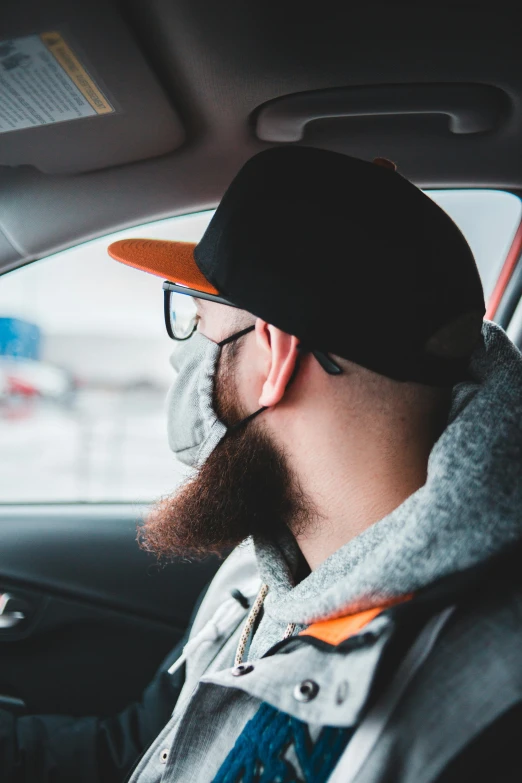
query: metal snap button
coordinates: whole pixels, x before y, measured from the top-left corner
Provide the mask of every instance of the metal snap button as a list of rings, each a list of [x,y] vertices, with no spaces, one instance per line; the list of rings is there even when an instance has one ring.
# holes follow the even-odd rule
[[[232,668],[231,673],[232,675],[237,677],[246,674],[250,673],[255,668],[249,664],[240,664]]]
[[[166,748],[161,751],[160,756],[160,760],[162,764],[166,764],[168,758],[169,752],[169,748]]]
[[[300,702],[308,702],[315,698],[319,691],[319,687],[316,682],[309,680],[303,680],[300,684],[296,685],[293,694],[295,699]]]

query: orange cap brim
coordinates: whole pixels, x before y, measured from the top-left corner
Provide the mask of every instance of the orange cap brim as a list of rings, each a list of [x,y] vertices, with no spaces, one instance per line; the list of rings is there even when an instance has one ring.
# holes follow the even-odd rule
[[[133,238],[112,243],[108,248],[109,255],[116,260],[145,272],[156,275],[174,283],[180,284],[207,294],[219,295],[218,291],[204,276],[199,269],[194,258],[195,243]]]

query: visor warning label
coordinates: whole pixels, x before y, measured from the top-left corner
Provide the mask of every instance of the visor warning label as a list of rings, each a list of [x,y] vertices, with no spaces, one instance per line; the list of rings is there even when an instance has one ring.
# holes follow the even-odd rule
[[[55,31],[0,41],[0,133],[47,125],[116,112],[114,108],[93,80],[60,33]]]

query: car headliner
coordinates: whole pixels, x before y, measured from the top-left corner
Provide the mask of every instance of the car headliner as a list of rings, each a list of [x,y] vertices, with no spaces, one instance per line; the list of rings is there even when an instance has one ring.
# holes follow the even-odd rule
[[[95,118],[0,134],[0,265],[4,271],[88,239],[151,220],[213,207],[244,160],[271,144],[256,137],[256,113],[263,104],[281,96],[317,89],[374,87],[376,107],[387,100],[386,85],[411,85],[416,101],[434,86],[482,85],[502,91],[503,111],[485,132],[452,133],[447,116],[426,112],[415,115],[396,113],[322,120],[309,123],[301,143],[337,150],[368,159],[383,155],[397,162],[400,172],[425,187],[497,187],[522,190],[522,45],[515,16],[503,2],[375,3],[324,2],[311,6],[301,2],[229,0],[211,3],[204,0],[121,0],[115,5],[104,0],[75,3],[64,0],[7,0],[2,4],[0,40],[63,28],[120,107],[120,116]],[[121,128],[121,139],[134,145],[135,153],[124,163],[111,131]],[[151,143],[138,119],[139,111],[158,134]],[[139,91],[148,78],[156,83],[147,96]],[[149,114],[154,88],[158,94],[157,109]],[[81,125],[90,131],[88,150],[82,135]],[[52,161],[37,170],[38,159]]]

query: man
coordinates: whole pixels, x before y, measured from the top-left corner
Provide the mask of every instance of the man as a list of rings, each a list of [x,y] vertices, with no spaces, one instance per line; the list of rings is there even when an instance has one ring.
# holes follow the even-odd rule
[[[134,771],[132,781],[204,781],[449,780],[451,776],[503,778],[499,725],[511,742],[522,693],[522,601],[511,549],[520,536],[522,358],[500,330],[489,324],[482,329],[483,295],[472,253],[454,223],[428,198],[380,160],[373,164],[315,149],[283,148],[264,152],[247,163],[227,191],[199,246],[132,239],[114,244],[111,256],[168,279],[171,291],[196,297],[197,316],[181,325],[181,339],[198,329],[173,359],[179,372],[169,400],[171,447],[198,471],[180,491],[159,503],[141,531],[142,545],[161,556],[220,551],[250,538],[222,567],[199,610],[184,657],[185,685],[170,721]],[[229,593],[238,588],[252,605],[249,616]],[[169,309],[174,337],[180,321],[176,302]]]
[[[135,783],[199,781],[221,783],[429,781],[521,780],[522,766],[517,745],[522,715],[522,594],[519,565],[521,530],[522,357],[499,328],[484,322],[483,291],[469,246],[448,216],[385,161],[364,162],[330,152],[306,148],[278,148],[261,153],[245,165],[227,191],[199,245],[130,239],[110,246],[112,257],[165,278],[168,331],[181,342],[172,359],[178,373],[169,398],[169,442],[179,457],[196,468],[193,477],[172,496],[158,503],[139,532],[142,546],[162,557],[217,552],[239,545],[220,569],[198,611],[183,653],[161,677],[180,684],[173,713],[135,766],[130,779]],[[192,296],[195,313],[186,314]]]

